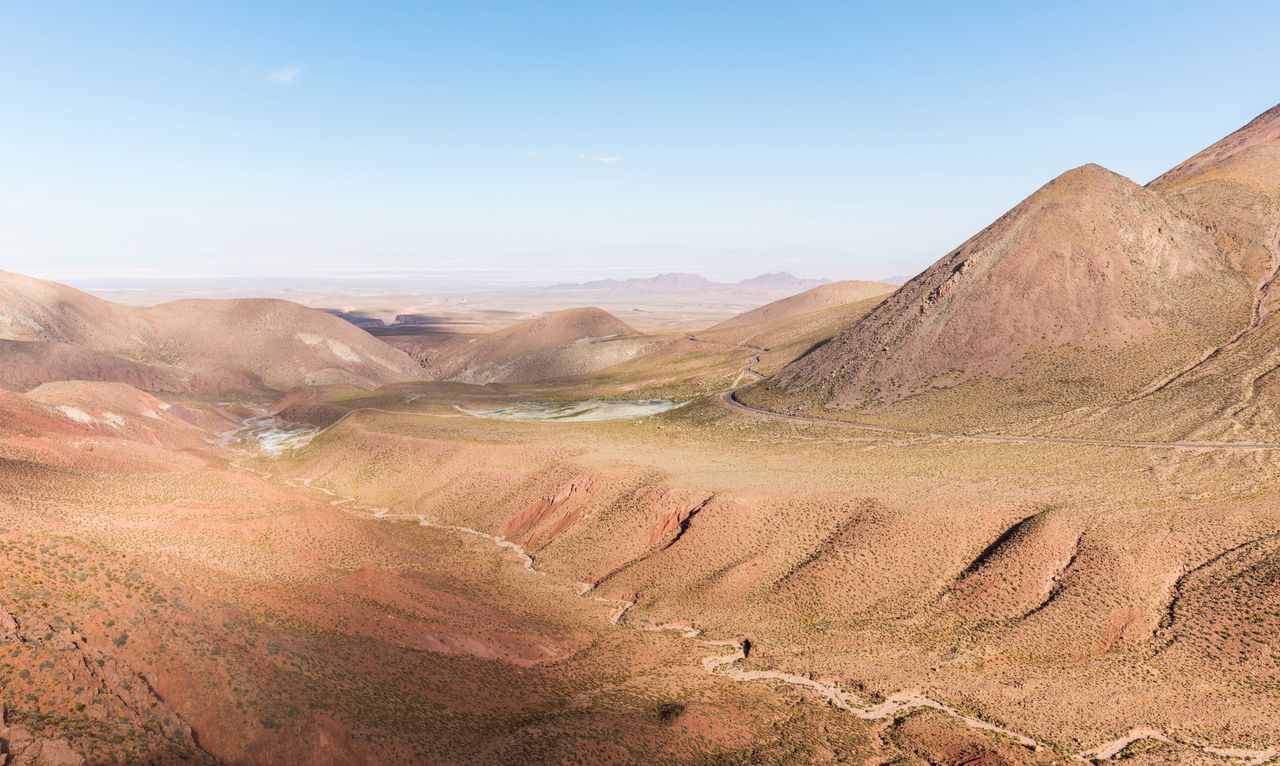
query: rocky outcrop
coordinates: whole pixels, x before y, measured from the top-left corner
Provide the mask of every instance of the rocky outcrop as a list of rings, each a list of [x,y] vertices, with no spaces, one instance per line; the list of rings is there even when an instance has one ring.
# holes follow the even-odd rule
[[[41,737],[26,727],[9,723],[7,709],[0,704],[0,766],[83,766],[86,762],[85,758],[75,751],[65,739]]]
[[[503,536],[527,546],[537,537],[544,543],[552,541],[569,528],[580,518],[580,513],[575,511],[566,512],[551,525],[546,524],[561,511],[571,498],[589,493],[594,484],[594,478],[589,475],[583,475],[572,480],[553,496],[543,497],[531,503],[507,523],[503,531]]]
[[[83,636],[72,630],[58,630],[43,620],[24,625],[12,614],[0,607],[0,641],[22,644],[34,647],[53,649],[69,675],[66,684],[91,698],[109,700],[123,708],[123,712],[140,728],[174,743],[191,752],[199,752],[192,730],[182,717],[158,696],[148,679],[138,673],[124,660],[91,647]],[[83,760],[48,760],[63,757],[69,750],[57,741],[41,739],[21,727],[12,727],[11,735],[0,735],[0,740],[7,741],[9,761],[0,761],[0,765],[83,763]]]
[[[5,610],[0,609],[0,641],[7,642],[16,642],[20,640],[19,629],[19,625],[15,616]]]
[[[658,546],[659,551],[668,548],[678,540],[687,528],[692,517],[709,504],[714,496],[708,495],[701,500],[691,504],[686,498],[668,495],[658,507],[659,515],[658,521],[650,530],[646,543],[650,547]]]
[[[149,681],[135,671],[125,662],[88,646],[84,638],[68,630],[52,639],[60,644],[77,684],[96,690],[98,694],[113,696],[135,716],[139,725],[148,731],[179,743],[190,749],[197,748],[191,728],[180,716],[157,695]]]

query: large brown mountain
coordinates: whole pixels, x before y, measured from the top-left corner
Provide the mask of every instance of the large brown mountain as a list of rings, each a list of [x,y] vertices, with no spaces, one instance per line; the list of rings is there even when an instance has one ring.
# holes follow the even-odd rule
[[[1166,388],[1213,360],[1241,355],[1256,360],[1261,349],[1246,350],[1240,341],[1267,324],[1276,299],[1271,293],[1278,263],[1277,226],[1280,220],[1280,106],[1144,187],[1093,164],[1063,174],[899,289],[893,296],[813,353],[787,366],[754,400],[777,409],[838,415],[837,410],[923,413],[934,405],[958,422],[985,423],[1127,406]],[[1184,430],[1212,415],[1201,406],[1182,423]]]
[[[79,379],[127,382],[154,390],[190,389],[204,394],[253,389],[282,390],[305,384],[346,383],[368,388],[423,377],[420,368],[405,354],[336,317],[283,300],[185,300],[139,309],[106,301],[66,286],[0,271],[0,341],[13,341],[5,349],[20,358],[20,363],[0,365],[0,385],[21,389],[52,380]]]

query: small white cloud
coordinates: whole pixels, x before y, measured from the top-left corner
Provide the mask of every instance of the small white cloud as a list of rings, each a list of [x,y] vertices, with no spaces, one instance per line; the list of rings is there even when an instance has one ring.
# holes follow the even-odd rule
[[[624,159],[621,155],[597,153],[590,153],[560,149],[526,150],[526,155],[539,159],[568,158],[584,161],[588,161],[606,165],[620,165],[624,163]]]
[[[270,72],[266,75],[266,80],[274,84],[284,87],[289,87],[296,83],[303,71],[302,66],[290,65],[275,70]]]

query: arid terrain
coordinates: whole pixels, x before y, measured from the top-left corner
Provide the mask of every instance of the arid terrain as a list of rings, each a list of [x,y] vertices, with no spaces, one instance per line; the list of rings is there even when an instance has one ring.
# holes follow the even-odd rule
[[[538,299],[494,296],[456,311],[367,293],[317,296],[312,306],[271,297],[204,298],[131,305],[0,271],[0,763],[25,766],[127,763],[328,764],[847,764],[978,766],[1091,763],[1241,766],[1280,762],[1280,133],[1279,106],[1144,186],[1093,164],[1067,171],[902,286],[875,281],[803,282],[782,274],[721,286],[688,275],[546,288]]]

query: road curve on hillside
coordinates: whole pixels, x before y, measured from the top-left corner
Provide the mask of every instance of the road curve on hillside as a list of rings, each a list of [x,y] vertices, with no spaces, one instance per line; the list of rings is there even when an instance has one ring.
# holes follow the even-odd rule
[[[844,427],[867,431],[969,441],[1020,444],[1025,443],[1060,445],[1190,450],[1232,450],[1251,451],[1280,450],[1280,443],[1252,442],[1185,441],[1161,442],[1095,439],[1047,436],[952,433],[900,426],[895,426],[779,413],[750,406],[736,398],[737,385],[714,396],[714,400],[729,410],[768,420],[818,424],[827,426]],[[752,368],[754,360],[743,368],[743,372],[761,380],[761,375]],[[743,378],[741,374],[735,384]]]

